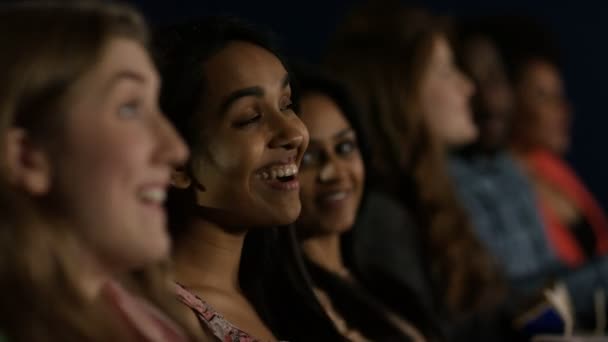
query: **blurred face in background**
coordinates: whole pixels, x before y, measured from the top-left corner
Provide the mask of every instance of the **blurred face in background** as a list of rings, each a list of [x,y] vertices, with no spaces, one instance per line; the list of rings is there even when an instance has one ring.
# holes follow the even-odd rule
[[[302,202],[302,213],[298,223],[299,234],[306,236],[337,234],[347,231],[353,226],[362,197],[364,184],[364,167],[357,143],[357,136],[340,109],[330,97],[319,93],[312,93],[304,96],[301,102],[301,116],[310,133],[310,145],[304,156],[300,173],[301,189],[300,194]]]
[[[559,72],[553,64],[542,60],[535,60],[528,63],[525,67],[516,88],[517,108],[517,126],[513,128],[518,130],[515,134],[527,148],[541,147],[558,154],[566,153],[570,143],[569,131],[570,127],[571,112],[565,92],[563,81]]]
[[[473,122],[469,101],[474,91],[474,87],[470,81],[455,65],[451,48],[446,38],[438,35],[433,42],[426,70],[421,78],[419,91],[420,101],[420,108],[432,131],[436,138],[446,147],[457,147],[471,142],[477,137],[477,130]]]
[[[505,145],[510,123],[513,106],[513,97],[512,90],[507,78],[504,64],[497,48],[491,40],[482,36],[477,36],[466,42],[463,48],[463,65],[476,85],[476,92],[473,98],[474,119],[479,131],[479,142],[481,147],[488,150],[494,150],[499,149]]]

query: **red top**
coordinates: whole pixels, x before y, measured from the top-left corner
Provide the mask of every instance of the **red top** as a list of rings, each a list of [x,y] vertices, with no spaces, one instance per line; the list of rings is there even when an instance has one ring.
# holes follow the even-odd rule
[[[595,251],[597,255],[607,254],[608,250],[608,218],[593,196],[571,168],[562,160],[550,152],[538,149],[524,155],[524,161],[529,171],[541,178],[571,199],[591,226],[596,239]],[[539,204],[549,239],[556,251],[558,256],[569,266],[577,266],[585,262],[585,255],[570,229],[560,221],[554,210],[541,200]]]

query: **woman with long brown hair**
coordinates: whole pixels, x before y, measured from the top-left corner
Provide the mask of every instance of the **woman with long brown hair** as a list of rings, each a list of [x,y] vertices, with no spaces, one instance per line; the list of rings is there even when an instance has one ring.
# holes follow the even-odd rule
[[[196,336],[186,333],[190,324],[171,294],[170,281],[160,265],[168,257],[170,244],[162,204],[172,167],[185,161],[188,150],[158,108],[159,77],[146,50],[147,30],[142,18],[130,8],[106,3],[83,1],[76,2],[27,2],[0,8],[0,33],[2,77],[0,88],[0,126],[2,157],[0,164],[0,248],[2,252],[0,267],[2,302],[0,313],[0,330],[12,341],[185,341]]]
[[[467,216],[456,199],[446,168],[446,157],[451,147],[460,145],[475,138],[476,134],[467,101],[474,91],[472,85],[453,64],[448,36],[437,20],[422,10],[404,8],[397,2],[389,1],[361,6],[347,17],[333,37],[325,62],[350,88],[361,109],[363,125],[369,140],[372,153],[370,180],[375,186],[398,201],[413,218],[419,254],[404,250],[404,241],[382,234],[382,224],[367,228],[368,234],[357,239],[368,246],[382,246],[382,254],[367,250],[359,253],[359,262],[370,268],[383,269],[420,292],[421,297],[431,297],[427,302],[439,316],[455,322],[492,307],[499,302],[502,285],[501,278],[492,259],[474,235]],[[422,274],[411,284],[416,271],[390,259],[392,257],[403,259],[418,258]],[[386,221],[392,217],[380,217]]]

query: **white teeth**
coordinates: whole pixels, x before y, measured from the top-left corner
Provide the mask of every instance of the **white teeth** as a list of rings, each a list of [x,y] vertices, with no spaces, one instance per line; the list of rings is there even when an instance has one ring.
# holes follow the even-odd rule
[[[265,180],[274,179],[281,177],[285,177],[294,176],[298,173],[298,167],[294,164],[283,166],[276,166],[266,170],[259,174],[258,173],[258,177]]]
[[[294,165],[290,165],[292,166],[287,167],[285,171],[285,176],[292,176],[296,174],[297,174],[297,167]]]
[[[166,192],[164,189],[156,188],[154,189],[149,189],[143,190],[139,192],[139,197],[143,200],[147,202],[162,203],[165,201],[166,197]]]
[[[325,200],[328,201],[339,201],[344,199],[345,197],[346,199],[347,193],[345,192],[337,192],[335,193],[334,193],[325,197]]]

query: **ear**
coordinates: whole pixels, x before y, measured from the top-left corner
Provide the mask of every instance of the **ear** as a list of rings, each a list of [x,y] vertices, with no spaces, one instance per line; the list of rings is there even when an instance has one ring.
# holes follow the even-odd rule
[[[51,168],[47,153],[41,148],[33,143],[24,130],[19,128],[10,128],[6,136],[6,153],[9,183],[21,188],[32,195],[37,196],[43,195],[49,192],[51,184]]]
[[[189,187],[192,183],[191,179],[187,173],[184,167],[180,167],[176,169],[174,169],[171,173],[171,185],[179,189],[185,189]]]

